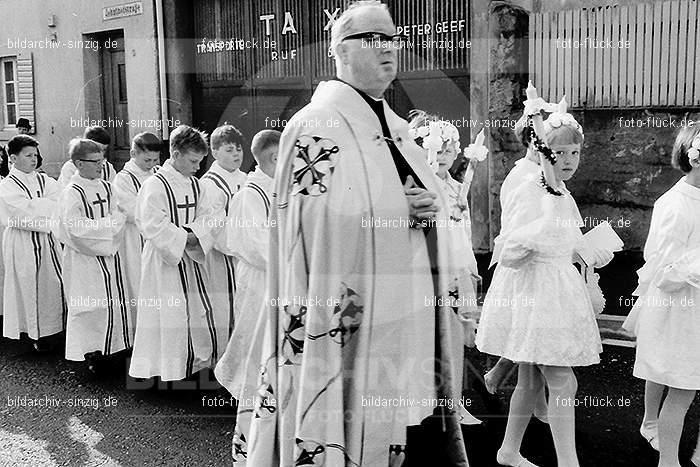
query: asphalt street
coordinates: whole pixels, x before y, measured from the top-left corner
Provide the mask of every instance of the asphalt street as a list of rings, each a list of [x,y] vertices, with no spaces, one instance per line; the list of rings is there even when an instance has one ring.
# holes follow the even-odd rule
[[[231,466],[230,442],[234,421],[235,408],[228,394],[216,384],[211,373],[202,372],[188,381],[166,385],[149,380],[139,382],[127,377],[127,357],[113,356],[99,375],[90,374],[83,363],[69,362],[62,358],[60,338],[54,342],[59,348],[50,353],[36,354],[28,343],[4,339],[0,340],[0,466]],[[602,466],[655,467],[658,456],[637,433],[642,414],[643,382],[632,377],[634,349],[605,346],[602,364],[576,370],[579,383],[577,417],[577,439],[581,465],[587,467]],[[495,467],[495,452],[502,438],[512,378],[496,396],[485,396],[478,381],[488,358],[470,350],[467,364],[470,384],[464,395],[472,413],[483,420],[483,424],[464,428],[471,466]],[[554,450],[548,426],[534,419],[528,429],[522,453],[541,467],[555,467]],[[687,418],[681,449],[682,459],[686,465],[694,447],[700,421],[700,410],[696,400]]]

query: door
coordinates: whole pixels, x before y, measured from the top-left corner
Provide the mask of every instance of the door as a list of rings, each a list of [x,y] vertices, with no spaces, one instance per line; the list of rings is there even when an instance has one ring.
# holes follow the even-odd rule
[[[107,129],[110,133],[112,142],[111,151],[108,155],[110,161],[119,170],[130,157],[129,151],[130,147],[128,107],[127,81],[123,34],[119,35],[113,33],[108,36],[103,37],[100,42],[103,83],[103,117],[108,124]]]

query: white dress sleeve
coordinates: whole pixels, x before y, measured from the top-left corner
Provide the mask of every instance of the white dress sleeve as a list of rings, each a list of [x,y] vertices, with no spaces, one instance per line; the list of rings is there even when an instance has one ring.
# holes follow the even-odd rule
[[[689,284],[698,280],[698,250],[687,244],[692,227],[686,213],[682,212],[682,208],[677,205],[665,205],[658,208],[653,212],[651,226],[644,253],[645,265],[638,271],[639,281],[639,286],[635,294],[645,292],[651,285],[669,293],[676,292]]]
[[[554,205],[564,201],[545,193],[531,181],[520,185],[509,199],[504,209],[504,216],[509,216],[509,230],[501,234],[502,248],[499,261],[502,265],[513,268],[522,267],[535,252],[543,252],[550,248],[553,240],[549,238],[556,225],[553,213],[556,209]]]

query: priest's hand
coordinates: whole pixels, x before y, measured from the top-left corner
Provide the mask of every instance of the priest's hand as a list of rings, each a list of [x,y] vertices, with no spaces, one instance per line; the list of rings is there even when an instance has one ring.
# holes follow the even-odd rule
[[[413,226],[420,229],[422,221],[434,219],[436,213],[441,209],[434,200],[438,197],[436,194],[425,189],[417,186],[412,176],[409,175],[404,186],[404,191],[407,198],[409,210],[409,216]]]

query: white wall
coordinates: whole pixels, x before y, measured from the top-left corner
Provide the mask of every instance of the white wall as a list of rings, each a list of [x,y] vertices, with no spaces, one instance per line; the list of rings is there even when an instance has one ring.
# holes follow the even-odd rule
[[[91,107],[96,108],[98,100],[93,97],[87,106],[85,89],[97,83],[99,79],[95,72],[96,66],[86,62],[95,61],[96,54],[84,48],[69,47],[69,41],[81,41],[84,35],[119,29],[124,30],[129,119],[160,119],[154,9],[153,0],[143,0],[143,13],[139,15],[103,21],[103,7],[129,3],[129,0],[2,0],[0,7],[0,57],[16,55],[20,52],[33,54],[36,132],[47,173],[56,176],[63,162],[68,159],[67,144],[71,138],[82,133],[82,128],[71,127],[71,118],[77,120],[87,117],[86,113]],[[55,31],[60,47],[50,49],[40,48],[18,50],[9,46],[8,41],[27,39],[44,42]],[[131,137],[141,131],[150,130],[159,135],[155,128],[141,128],[129,127]],[[0,142],[4,143],[12,136],[13,132],[0,132]],[[49,15],[55,15],[56,27],[48,27]],[[96,116],[90,111],[90,118]]]

